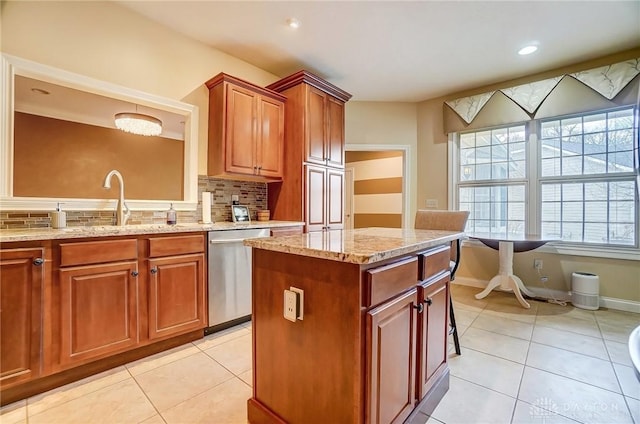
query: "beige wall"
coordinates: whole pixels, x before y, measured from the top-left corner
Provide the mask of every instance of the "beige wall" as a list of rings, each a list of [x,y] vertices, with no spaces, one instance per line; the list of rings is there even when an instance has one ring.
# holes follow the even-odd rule
[[[186,101],[200,107],[199,157],[198,174],[206,174],[207,102],[208,96],[204,82],[222,71],[260,85],[266,85],[278,79],[278,77],[252,65],[174,32],[135,13],[113,2],[56,2],[4,1],[0,3],[1,11],[0,39],[2,52],[72,72],[173,99]]]
[[[541,78],[554,76],[560,73],[573,72],[640,56],[640,48],[592,61],[574,65],[532,76],[476,89],[418,103],[417,113],[418,143],[417,163],[426,165],[418,167],[417,182],[417,205],[425,205],[426,199],[438,199],[439,209],[447,209],[448,185],[447,138],[443,128],[443,101],[448,99],[481,93],[494,89],[520,84]],[[533,251],[514,255],[514,272],[521,277],[527,285],[543,287],[533,267],[534,258],[544,259],[543,274],[549,277],[546,287],[566,291],[570,289],[571,273],[575,271],[591,272],[600,276],[600,294],[603,296],[640,302],[640,262],[625,260],[563,255]],[[498,257],[497,252],[487,247],[467,247],[463,249],[461,265],[456,277],[487,281],[498,272]]]
[[[411,147],[407,159],[409,167],[408,174],[404,177],[409,179],[409,211],[405,211],[410,218],[411,226],[416,209],[416,202],[417,156],[418,145],[417,140],[417,111],[415,103],[395,102],[365,102],[351,101],[346,103],[345,115],[345,139],[347,145],[402,145]]]

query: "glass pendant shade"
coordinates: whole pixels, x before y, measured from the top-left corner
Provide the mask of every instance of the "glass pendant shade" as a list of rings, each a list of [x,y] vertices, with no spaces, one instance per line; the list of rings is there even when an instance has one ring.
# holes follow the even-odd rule
[[[136,113],[119,113],[115,115],[115,126],[120,130],[134,134],[148,136],[156,136],[161,134],[162,130],[162,122],[157,118],[147,115]]]

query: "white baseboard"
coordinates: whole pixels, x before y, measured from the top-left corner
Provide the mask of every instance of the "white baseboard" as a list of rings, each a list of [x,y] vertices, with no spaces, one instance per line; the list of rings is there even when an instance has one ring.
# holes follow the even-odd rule
[[[599,303],[600,307],[629,312],[640,313],[640,302],[622,299],[599,296]],[[562,301],[570,302],[571,298],[570,292],[566,292],[562,291],[536,287],[527,287],[537,296],[547,299],[554,299]],[[470,278],[461,277],[457,277],[451,284],[456,284],[484,289],[488,285],[488,281]]]

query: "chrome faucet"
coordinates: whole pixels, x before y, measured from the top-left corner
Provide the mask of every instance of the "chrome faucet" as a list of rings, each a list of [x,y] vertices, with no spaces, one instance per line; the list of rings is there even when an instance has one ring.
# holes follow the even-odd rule
[[[116,176],[119,182],[119,198],[116,209],[116,225],[120,226],[124,226],[131,214],[130,210],[126,204],[124,200],[124,183],[122,175],[116,170],[112,170],[106,175],[103,186],[106,190],[111,188],[111,180],[113,176]]]

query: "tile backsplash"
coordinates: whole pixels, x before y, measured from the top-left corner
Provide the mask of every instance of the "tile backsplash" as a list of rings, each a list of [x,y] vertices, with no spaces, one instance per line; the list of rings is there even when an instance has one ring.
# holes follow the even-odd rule
[[[267,188],[265,183],[228,180],[212,178],[200,175],[198,179],[198,205],[196,211],[177,211],[177,223],[197,222],[201,220],[202,215],[201,192],[207,191],[212,193],[211,214],[213,222],[231,221],[231,195],[238,195],[240,204],[248,206],[252,216],[252,220],[256,219],[257,210],[266,209],[267,205]],[[51,217],[48,211],[0,211],[0,229],[42,228],[51,227]],[[82,226],[115,225],[115,211],[80,211],[67,210],[67,227]],[[141,224],[160,224],[166,222],[166,209],[158,211],[132,211],[128,224],[132,225]]]

